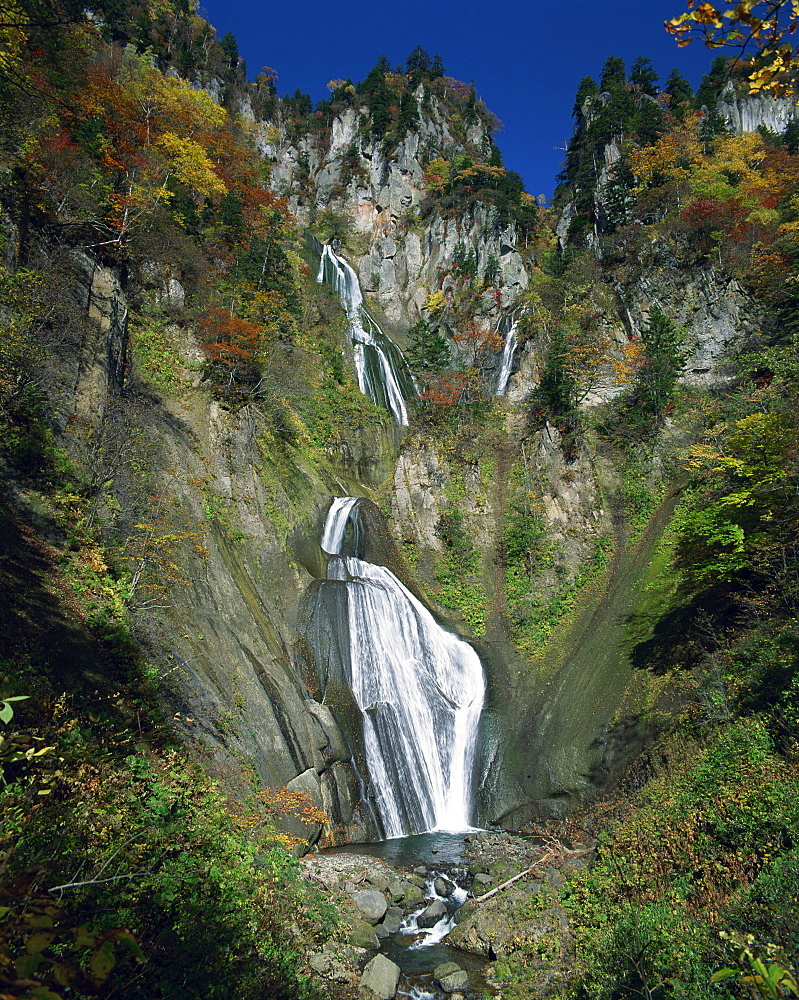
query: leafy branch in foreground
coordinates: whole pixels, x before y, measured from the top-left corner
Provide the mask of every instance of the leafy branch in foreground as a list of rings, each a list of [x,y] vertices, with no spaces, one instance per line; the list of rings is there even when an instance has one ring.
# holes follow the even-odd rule
[[[742,56],[751,45],[755,51],[749,74],[749,93],[756,94],[763,91],[776,96],[790,96],[796,89],[792,76],[799,53],[799,46],[787,39],[796,33],[799,16],[799,3],[795,0],[731,0],[723,4],[699,3],[695,0],[688,0],[688,11],[664,22],[665,30],[676,38],[678,45],[686,46],[695,38],[700,38],[708,48],[733,47]]]

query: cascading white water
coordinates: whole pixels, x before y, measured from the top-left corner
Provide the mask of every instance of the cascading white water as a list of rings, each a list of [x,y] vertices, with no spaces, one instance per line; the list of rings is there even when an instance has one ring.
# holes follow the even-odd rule
[[[346,582],[349,643],[348,683],[362,715],[366,761],[387,838],[434,830],[468,830],[472,809],[471,778],[485,687],[482,666],[472,647],[439,626],[430,613],[387,569],[356,558],[341,555],[348,523],[357,524],[358,498],[337,498],[330,507],[321,546],[329,555],[328,580]]]
[[[515,311],[501,320],[497,331],[504,335],[504,343],[497,382],[495,396],[501,396],[506,393],[517,345],[517,337],[518,319]]]
[[[385,405],[392,413],[397,422],[405,427],[408,423],[406,401],[417,396],[416,388],[399,349],[366,312],[357,276],[347,261],[334,253],[329,244],[322,247],[319,271],[317,277],[319,284],[326,280],[337,293],[348,318],[350,336],[352,340],[357,377],[361,391],[379,405]]]

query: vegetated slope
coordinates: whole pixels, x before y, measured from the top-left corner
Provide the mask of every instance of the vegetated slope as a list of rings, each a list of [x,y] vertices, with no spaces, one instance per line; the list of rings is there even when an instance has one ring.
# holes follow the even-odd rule
[[[622,121],[597,146],[606,167],[599,178],[578,179],[567,163],[572,224],[556,255],[558,281],[586,274],[586,236],[594,274],[613,284],[629,317],[629,331],[643,350],[625,391],[589,413],[573,410],[574,357],[588,342],[585,322],[554,330],[538,390],[539,410],[575,438],[587,432],[600,455],[614,452],[628,471],[616,494],[639,523],[655,500],[658,469],[680,497],[626,632],[635,669],[682,685],[682,706],[615,795],[581,819],[592,830],[601,829],[595,864],[568,881],[561,897],[571,910],[576,955],[574,994],[607,999],[630,992],[659,997],[790,996],[796,990],[797,905],[799,901],[797,727],[797,395],[795,294],[797,161],[791,130],[784,136],[728,133],[718,121],[692,113],[689,93],[679,113],[660,112],[658,129],[646,145],[621,142]],[[709,314],[726,324],[724,292],[734,282],[751,297],[749,309],[730,325],[739,339],[736,354],[725,354],[713,380],[693,349],[696,325],[707,322],[702,285],[718,289]],[[504,968],[509,996],[545,995],[549,955],[523,947]],[[592,100],[607,113],[614,109],[614,85],[635,114],[635,83],[624,77],[577,102],[581,113]],[[591,139],[590,127],[581,116],[571,150]],[[623,189],[615,217],[608,210],[608,191]],[[662,701],[651,717],[663,724]]]
[[[107,19],[44,6],[14,13],[12,53],[3,65],[3,338],[1,362],[4,493],[4,584],[2,701],[5,919],[1,974],[8,995],[216,996],[311,996],[316,987],[302,974],[300,952],[313,938],[333,932],[337,919],[297,876],[288,848],[319,837],[362,838],[369,833],[346,741],[327,707],[314,702],[292,662],[296,610],[306,587],[323,570],[317,540],[330,493],[371,493],[392,471],[398,431],[357,389],[343,315],[327,289],[321,288],[284,199],[270,187],[270,165],[260,149],[290,121],[291,102],[277,102],[268,82],[246,88],[230,39],[218,45],[211,29],[188,8],[126,9]],[[211,98],[223,98],[246,111],[239,117]]]
[[[246,88],[232,42],[220,46],[192,12],[159,8],[158,16],[59,25],[22,13],[4,78],[4,240],[3,443],[7,490],[8,650],[2,692],[22,695],[2,750],[12,899],[65,884],[66,913],[36,894],[37,928],[14,901],[7,934],[23,965],[2,967],[7,980],[35,973],[48,989],[163,996],[307,992],[282,919],[303,895],[267,811],[293,805],[297,836],[356,836],[365,829],[346,740],[324,706],[310,701],[290,657],[297,605],[321,564],[316,540],[330,493],[368,493],[384,504],[418,587],[480,645],[492,670],[482,794],[486,815],[526,823],[605,787],[625,755],[607,756],[630,712],[633,744],[652,723],[668,730],[675,699],[686,705],[681,730],[651,756],[653,779],[636,812],[607,841],[594,875],[573,887],[583,991],[599,997],[625,988],[702,995],[710,970],[723,962],[715,930],[737,926],[790,948],[795,929],[795,599],[794,155],[773,139],[703,135],[693,119],[633,101],[638,143],[623,151],[633,166],[624,174],[614,122],[601,137],[605,187],[589,183],[564,249],[500,160],[476,96],[419,55],[400,73],[380,66],[362,86],[343,81],[318,117],[301,95],[279,102],[268,74]],[[642,594],[633,623],[603,623],[627,645],[615,664],[635,679],[592,727],[529,760],[529,729],[547,709],[569,710],[568,654],[557,638],[603,596],[612,551],[627,530],[635,545],[670,480],[683,490],[675,521],[651,560],[635,568]],[[339,309],[316,280],[285,201],[321,238],[339,236],[416,368],[423,397],[403,450],[388,419],[357,392]],[[493,399],[500,315],[524,303],[521,355],[506,404]],[[225,783],[225,804],[162,727],[163,707]],[[615,62],[597,95],[641,93]],[[158,70],[154,58],[206,85],[226,106]],[[726,382],[719,381],[727,341],[747,348]],[[295,150],[294,166],[269,170],[277,150]],[[206,924],[204,964],[196,963],[198,913]],[[772,318],[744,310],[760,297]],[[661,869],[638,863],[656,853],[667,859]],[[521,964],[547,962],[520,949]]]

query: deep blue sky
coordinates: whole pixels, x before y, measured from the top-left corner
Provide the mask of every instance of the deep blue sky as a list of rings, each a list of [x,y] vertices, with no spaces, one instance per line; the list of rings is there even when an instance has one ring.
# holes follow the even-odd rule
[[[222,37],[229,30],[235,34],[251,80],[265,64],[279,72],[277,87],[280,96],[300,88],[316,101],[329,96],[325,83],[334,78],[364,79],[380,54],[387,55],[392,65],[401,64],[417,44],[442,57],[447,74],[475,84],[478,94],[505,125],[496,138],[507,167],[521,173],[530,194],[551,197],[572,126],[571,114],[578,82],[585,74],[598,78],[607,56],[621,56],[629,66],[639,54],[651,59],[663,82],[672,68],[677,67],[696,89],[715,54],[696,42],[681,50],[663,28],[663,20],[685,10],[680,0],[646,0],[641,4],[620,0],[538,0],[494,2],[490,0],[417,0],[323,3],[313,0],[257,2],[250,0],[201,0],[201,10]]]

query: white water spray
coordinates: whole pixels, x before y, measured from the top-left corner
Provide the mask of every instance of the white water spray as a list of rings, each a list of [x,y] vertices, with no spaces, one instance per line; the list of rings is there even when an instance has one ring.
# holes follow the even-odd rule
[[[417,396],[416,388],[399,349],[366,312],[357,276],[345,259],[336,255],[329,244],[324,244],[317,279],[319,283],[327,281],[337,293],[348,319],[358,381],[361,391],[379,405],[385,405],[392,413],[398,423],[404,426],[408,424],[406,401]]]
[[[500,321],[497,332],[504,335],[504,342],[495,395],[502,396],[506,393],[517,345],[517,339],[518,319],[515,311]]]
[[[433,830],[461,831],[470,828],[472,808],[471,779],[485,687],[481,661],[469,645],[440,627],[429,612],[387,569],[356,558],[341,555],[348,523],[357,528],[357,498],[339,498],[332,502],[321,545],[329,555],[328,580],[346,582],[349,643],[348,683],[363,720],[364,749],[382,823],[388,838]]]

